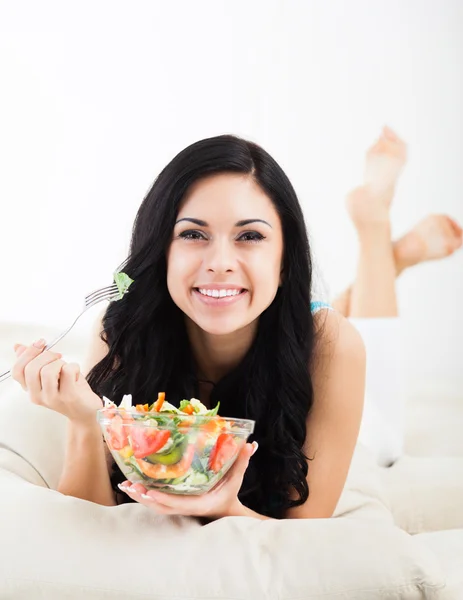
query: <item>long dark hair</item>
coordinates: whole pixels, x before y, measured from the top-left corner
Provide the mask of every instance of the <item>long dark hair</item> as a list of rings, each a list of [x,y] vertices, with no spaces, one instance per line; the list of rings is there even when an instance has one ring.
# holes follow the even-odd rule
[[[313,390],[310,373],[315,344],[315,330],[310,308],[312,281],[312,260],[303,214],[295,192],[288,178],[274,159],[258,145],[231,135],[222,135],[197,142],[184,149],[162,170],[144,199],[136,215],[128,257],[122,268],[134,281],[122,299],[110,304],[102,321],[103,329],[101,336],[110,348],[107,356],[92,369],[86,379],[100,397],[105,395],[118,404],[124,394],[131,394],[136,404],[152,403],[161,390],[174,405],[184,398],[198,397],[199,389],[183,313],[174,303],[168,291],[166,256],[180,204],[192,183],[211,174],[240,173],[249,175],[271,199],[281,219],[284,243],[283,282],[272,303],[260,316],[255,339],[241,363],[219,381],[211,393],[210,403],[213,407],[220,400],[220,415],[256,420],[255,432],[249,441],[257,440],[260,448],[250,461],[239,495],[241,502],[259,513],[276,518],[283,518],[288,508],[304,504],[309,494],[307,481],[308,463],[303,448],[306,436],[306,421],[313,402]],[[125,478],[115,465],[111,478],[114,487]]]

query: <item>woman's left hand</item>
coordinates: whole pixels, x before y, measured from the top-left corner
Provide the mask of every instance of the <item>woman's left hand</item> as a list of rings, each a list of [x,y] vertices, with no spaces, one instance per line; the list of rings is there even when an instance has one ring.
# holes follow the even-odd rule
[[[220,482],[211,491],[199,496],[169,494],[153,490],[147,491],[143,485],[138,483],[132,484],[127,480],[118,487],[134,500],[148,507],[158,514],[168,515],[199,516],[217,519],[226,516],[231,516],[239,514],[240,503],[238,495],[250,458],[257,448],[257,442],[245,444],[232,467]]]

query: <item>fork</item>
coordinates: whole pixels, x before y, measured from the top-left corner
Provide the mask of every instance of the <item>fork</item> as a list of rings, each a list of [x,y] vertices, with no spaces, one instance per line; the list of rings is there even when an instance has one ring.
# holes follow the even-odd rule
[[[101,302],[106,300],[111,301],[115,300],[119,295],[119,290],[115,284],[104,287],[93,292],[86,296],[84,302],[84,308],[69,328],[67,329],[49,344],[44,347],[43,351],[53,348],[74,326],[80,317],[89,309]],[[10,370],[0,374],[0,383],[11,377],[11,370]]]

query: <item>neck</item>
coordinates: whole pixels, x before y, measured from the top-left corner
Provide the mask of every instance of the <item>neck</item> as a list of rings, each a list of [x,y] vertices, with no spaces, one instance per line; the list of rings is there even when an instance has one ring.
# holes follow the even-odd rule
[[[187,332],[192,349],[193,355],[197,368],[197,373],[200,380],[216,383],[223,377],[239,365],[251,346],[256,330],[257,322],[253,322],[248,326],[238,331],[223,335],[211,335],[200,328],[187,317],[186,322]]]

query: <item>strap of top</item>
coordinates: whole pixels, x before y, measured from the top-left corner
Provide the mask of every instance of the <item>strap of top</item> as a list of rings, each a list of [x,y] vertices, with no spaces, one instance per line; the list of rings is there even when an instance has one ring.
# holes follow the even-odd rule
[[[312,314],[314,314],[318,312],[318,311],[322,309],[333,310],[333,309],[329,304],[322,301],[312,301],[310,307],[311,305],[311,310]]]

